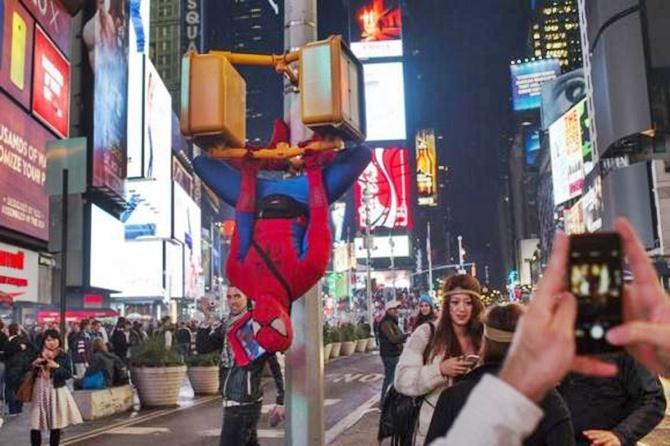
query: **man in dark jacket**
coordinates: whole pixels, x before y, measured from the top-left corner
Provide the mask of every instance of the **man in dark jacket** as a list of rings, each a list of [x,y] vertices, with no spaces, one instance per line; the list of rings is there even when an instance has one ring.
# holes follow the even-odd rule
[[[184,321],[180,321],[178,324],[178,328],[176,331],[175,336],[177,343],[178,350],[181,357],[184,359],[189,356],[190,352],[192,336],[191,332]]]
[[[5,398],[10,416],[22,413],[23,403],[16,400],[15,393],[21,384],[26,369],[30,364],[32,352],[32,347],[25,336],[21,333],[19,325],[16,323],[9,324],[9,337],[5,349],[6,368],[5,375]]]
[[[82,319],[79,325],[79,330],[72,339],[71,346],[72,352],[71,352],[75,370],[74,374],[75,378],[82,378],[91,359],[92,351],[92,337],[90,333],[90,323],[88,319]]]
[[[384,367],[384,379],[382,389],[382,401],[387,389],[394,381],[395,369],[402,351],[403,344],[408,336],[401,331],[398,324],[398,315],[401,304],[398,300],[393,300],[386,303],[385,307],[386,313],[379,326],[380,350],[380,354]]]
[[[666,401],[661,384],[658,378],[652,375],[632,357],[625,353],[613,354],[611,360],[618,366],[618,375],[612,378],[599,378],[573,374],[568,375],[559,388],[571,412],[578,446],[585,446],[595,444],[606,446],[634,446],[636,442],[653,430],[663,419],[666,406]]]
[[[222,373],[220,374],[224,410],[223,423],[220,440],[220,446],[234,445],[247,446],[258,446],[257,425],[260,418],[263,399],[263,392],[261,381],[264,367],[268,361],[278,390],[277,405],[283,405],[284,393],[283,378],[275,355],[269,355],[265,354],[243,367],[235,363],[227,337],[229,327],[244,316],[248,308],[248,302],[246,296],[238,289],[234,287],[229,287],[226,296],[230,314],[219,327],[212,327],[209,323],[209,314],[206,306],[202,307],[206,320],[198,331],[197,338],[198,353],[206,353],[219,350],[221,352],[220,365]]]

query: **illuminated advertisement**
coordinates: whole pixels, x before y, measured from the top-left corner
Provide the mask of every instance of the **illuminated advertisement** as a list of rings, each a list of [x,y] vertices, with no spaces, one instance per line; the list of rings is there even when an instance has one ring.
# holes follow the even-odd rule
[[[560,61],[556,59],[549,59],[516,64],[512,64],[510,68],[513,94],[513,107],[514,111],[519,111],[530,110],[540,108],[542,101],[542,86],[547,82],[554,80],[561,73]]]
[[[368,220],[371,230],[378,227],[393,228],[412,228],[412,223],[409,202],[410,180],[408,154],[406,149],[394,147],[390,148],[374,148],[372,160],[355,184],[355,204],[357,211],[359,228],[365,228]]]
[[[124,225],[116,218],[99,207],[91,205],[90,263],[90,286],[109,290],[122,291],[124,287],[124,279],[123,275],[125,260]]]
[[[30,111],[30,97],[32,81],[33,42],[34,20],[28,11],[16,0],[4,0],[4,17],[0,18],[2,23],[2,55],[0,63],[0,87]]]
[[[93,125],[93,172],[92,183],[94,187],[108,189],[121,196],[123,195],[123,183],[126,176],[128,72],[128,30],[129,4],[127,0],[108,0],[95,2],[95,10],[91,10],[85,19],[82,36],[87,51],[89,64],[94,76]]]
[[[201,289],[202,281],[200,281],[200,275],[202,271],[201,248],[201,211],[199,207],[195,202],[178,183],[174,182],[174,211],[173,226],[174,230],[173,237],[184,244],[184,293],[183,297],[194,299],[204,295],[204,289]]]
[[[365,99],[366,105],[367,141],[393,141],[406,139],[406,127],[403,69],[401,61],[391,63],[364,64]]]
[[[188,0],[181,2],[182,13],[181,14],[182,20],[182,43],[181,45],[182,53],[189,51],[202,52],[202,38],[203,30],[202,7],[202,0]]]
[[[402,42],[402,18],[399,0],[353,0],[349,2],[350,14],[350,33],[351,49],[359,59],[364,59],[380,57],[399,57],[403,55]]]
[[[417,197],[418,205],[423,206],[437,206],[438,202],[437,163],[436,144],[434,130],[421,130],[417,132],[415,140],[416,144],[416,163],[417,169],[416,173],[417,189]]]
[[[65,8],[64,8],[59,0],[21,0],[23,4],[32,14],[36,19],[39,24],[46,32],[56,45],[66,56],[70,55],[71,46],[72,22],[72,18]]]
[[[577,234],[584,233],[586,228],[585,224],[583,208],[583,199],[579,199],[570,209],[564,211],[564,218],[565,232],[568,234]]]
[[[48,141],[55,138],[50,133],[29,115],[23,111],[4,95],[0,93],[0,166],[0,226],[43,240],[48,240],[48,199],[45,188],[47,163],[46,148]]]
[[[331,205],[330,209],[332,229],[333,241],[335,243],[339,242],[344,240],[344,226],[346,215],[346,202],[336,202]]]
[[[542,87],[542,104],[541,108],[542,120],[542,128],[546,129],[586,95],[586,85],[583,69],[577,69],[560,76],[554,80],[545,83]]]
[[[410,245],[409,236],[404,235],[400,236],[376,236],[372,237],[371,258],[390,258],[392,253],[394,258],[405,257],[409,257],[411,252]],[[362,237],[358,237],[354,239],[355,258],[360,259],[367,258],[367,250],[365,244],[365,239]]]
[[[581,201],[583,210],[584,222],[585,230],[588,232],[594,232],[600,230],[603,226],[603,216],[604,212],[603,199],[602,180],[600,176],[597,176],[594,182],[586,190]]]
[[[184,264],[183,245],[165,242],[166,268],[165,275],[166,287],[171,297],[184,297]]]
[[[0,293],[10,296],[13,301],[21,301],[38,302],[38,286],[39,276],[38,269],[39,255],[35,252],[0,243]]]
[[[70,88],[70,64],[46,35],[38,25],[35,34],[33,88],[32,110],[34,114],[61,138],[67,138],[69,134],[69,110]]]
[[[120,266],[120,271],[123,283],[121,289],[121,293],[114,297],[136,297],[140,296],[145,297],[155,297],[164,295],[163,278],[163,240],[152,240],[129,243],[125,243],[123,256],[124,260]]]
[[[530,166],[534,165],[540,152],[541,145],[540,142],[540,135],[538,126],[531,125],[523,127],[524,149],[525,159],[526,165]]]

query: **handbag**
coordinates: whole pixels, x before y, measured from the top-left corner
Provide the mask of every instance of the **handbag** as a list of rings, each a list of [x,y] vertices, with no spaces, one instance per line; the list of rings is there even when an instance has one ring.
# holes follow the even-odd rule
[[[380,443],[383,439],[391,437],[391,446],[411,446],[413,441],[414,434],[419,418],[419,413],[425,396],[412,397],[401,394],[391,385],[384,396],[382,403],[378,434],[378,440]],[[430,348],[435,331],[433,323],[429,322],[431,332],[429,341],[424,352],[424,365],[426,361],[426,353]]]
[[[15,394],[16,400],[23,402],[32,402],[32,397],[34,382],[34,374],[32,370],[25,373],[22,381]]]
[[[81,383],[81,388],[84,390],[98,390],[103,389],[107,387],[107,382],[104,371],[98,371],[88,375],[84,376]]]

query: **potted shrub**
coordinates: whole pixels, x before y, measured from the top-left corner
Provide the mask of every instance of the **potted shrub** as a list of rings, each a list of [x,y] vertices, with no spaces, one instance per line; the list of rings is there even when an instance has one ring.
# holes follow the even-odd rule
[[[176,344],[167,349],[163,337],[152,337],[145,340],[131,349],[131,357],[130,361],[132,381],[137,388],[141,406],[147,407],[175,406],[179,395],[179,391],[186,374],[186,368],[176,349]]]
[[[342,349],[341,354],[344,356],[348,356],[352,355],[355,351],[357,342],[355,326],[350,323],[346,323],[341,326],[342,340]]]
[[[324,362],[328,360],[331,354],[332,349],[331,330],[327,325],[323,325],[323,347],[324,345],[323,356]]]
[[[188,376],[195,394],[198,395],[214,395],[218,393],[219,385],[219,355],[217,351],[209,354],[202,354],[189,356],[186,360],[187,370]]]
[[[356,329],[357,341],[356,352],[362,353],[366,351],[369,342],[370,334],[370,328],[368,324],[361,323],[357,325]]]
[[[340,356],[341,348],[341,337],[340,328],[334,327],[329,330],[330,332],[330,338],[332,346],[330,357],[333,358]]]

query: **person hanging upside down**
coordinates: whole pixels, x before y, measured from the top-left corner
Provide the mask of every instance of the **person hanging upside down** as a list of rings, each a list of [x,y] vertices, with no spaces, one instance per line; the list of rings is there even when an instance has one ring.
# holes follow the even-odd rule
[[[281,352],[287,350],[292,342],[293,330],[290,318],[291,304],[314,286],[325,273],[332,244],[328,215],[329,204],[339,198],[358,177],[370,161],[370,150],[361,144],[342,150],[326,167],[321,154],[309,154],[304,157],[306,175],[283,180],[257,179],[258,163],[246,159],[241,166],[241,172],[223,162],[201,156],[193,161],[197,173],[222,200],[236,207],[236,225],[226,266],[227,276],[231,284],[244,292],[253,302],[253,308],[233,326],[228,335],[236,363],[244,366],[266,352]]]

